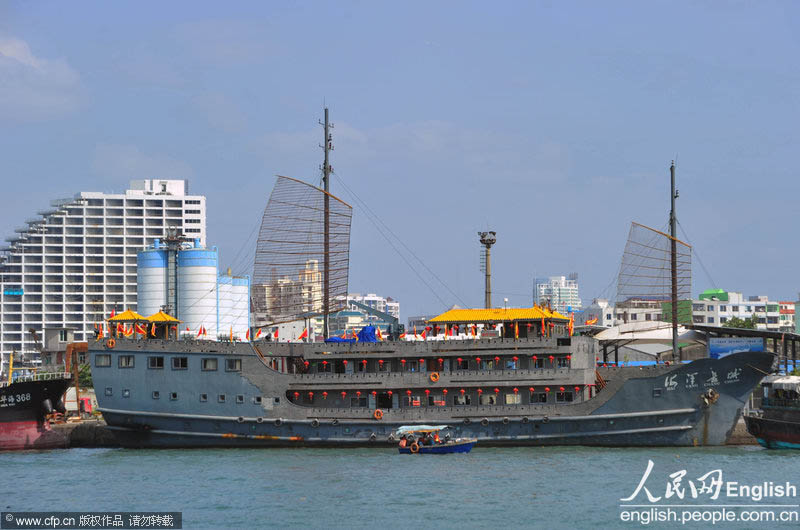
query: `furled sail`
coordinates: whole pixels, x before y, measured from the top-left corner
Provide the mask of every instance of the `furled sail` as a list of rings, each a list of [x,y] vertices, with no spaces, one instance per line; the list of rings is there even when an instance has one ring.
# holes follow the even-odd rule
[[[335,312],[345,307],[349,272],[349,255],[352,206],[319,188],[293,178],[279,176],[263,214],[254,260],[253,301],[256,325],[262,326],[325,314],[325,267],[327,263],[328,303],[327,312]],[[328,240],[326,245],[325,205],[328,204]]]

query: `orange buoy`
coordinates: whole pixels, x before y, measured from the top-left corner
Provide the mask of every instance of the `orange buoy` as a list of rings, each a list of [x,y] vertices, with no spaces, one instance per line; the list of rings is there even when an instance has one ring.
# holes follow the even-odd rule
[[[381,420],[383,416],[383,414],[382,410],[378,409],[376,409],[373,415],[374,419],[379,420]]]
[[[430,380],[433,382],[438,382],[440,377],[438,372],[432,372],[430,375]]]

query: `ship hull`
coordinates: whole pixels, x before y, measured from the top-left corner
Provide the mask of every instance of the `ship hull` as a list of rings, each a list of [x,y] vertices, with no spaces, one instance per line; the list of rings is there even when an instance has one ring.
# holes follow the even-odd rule
[[[147,370],[145,356],[159,353],[219,357],[222,367],[226,358],[246,352],[245,345],[201,349],[197,345],[159,345],[137,345],[112,354],[138,357],[132,370],[113,368],[118,364],[112,360],[109,367],[92,370],[101,412],[121,445],[128,447],[330,447],[395,446],[397,441],[392,434],[397,427],[419,424],[450,425],[453,437],[476,438],[481,446],[696,446],[723,445],[731,434],[754,387],[771,369],[775,358],[773,354],[749,352],[673,366],[598,368],[606,387],[587,401],[571,404],[507,404],[402,408],[382,407],[381,419],[375,419],[372,406],[363,408],[304,406],[286,400],[294,388],[330,388],[334,385],[358,385],[362,388],[403,388],[430,382],[427,374],[332,374],[296,376],[270,370],[254,354],[242,358],[242,372],[191,372],[195,359],[189,356],[188,371],[167,369]],[[452,388],[472,383],[499,385],[499,377],[511,378],[519,387],[532,381],[555,381],[595,375],[594,365],[582,370],[518,370],[488,375],[477,371],[443,371],[437,384]],[[94,348],[93,354],[110,355],[106,349]],[[265,396],[262,402],[254,403],[253,395]]]
[[[800,422],[796,421],[789,421],[753,416],[746,416],[745,420],[747,427],[749,433],[753,435],[762,446],[769,449],[800,449]]]
[[[62,398],[70,383],[69,378],[56,378],[58,379],[24,381],[12,383],[6,386],[0,387],[0,451],[35,449],[49,449],[66,447],[67,440],[62,434],[51,429],[46,417],[45,401],[49,401],[50,408],[55,406]]]

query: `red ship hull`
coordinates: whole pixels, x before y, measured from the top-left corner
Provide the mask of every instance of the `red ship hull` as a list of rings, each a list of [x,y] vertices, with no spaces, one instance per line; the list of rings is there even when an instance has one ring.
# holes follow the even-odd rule
[[[67,441],[65,436],[51,428],[46,418],[47,413],[63,405],[62,398],[71,381],[68,377],[59,377],[51,379],[22,380],[0,387],[0,451],[13,450],[65,448]]]

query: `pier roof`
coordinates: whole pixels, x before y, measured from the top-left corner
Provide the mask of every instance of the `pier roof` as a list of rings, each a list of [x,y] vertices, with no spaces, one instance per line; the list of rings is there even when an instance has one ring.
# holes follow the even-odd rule
[[[140,321],[144,321],[148,320],[147,318],[129,309],[115,316],[108,319],[108,321],[121,322]]]
[[[171,316],[163,311],[160,311],[146,318],[149,322],[182,322],[176,318]]]
[[[555,311],[551,311],[543,307],[536,306],[529,308],[501,308],[479,309],[452,309],[429,320],[429,322],[440,323],[474,323],[493,322],[516,321],[528,321],[544,319],[552,319],[569,320],[567,317]]]

